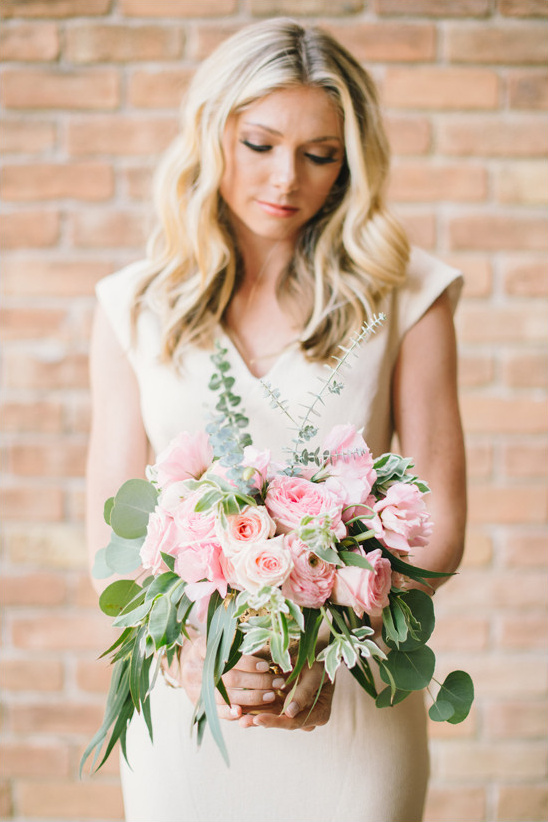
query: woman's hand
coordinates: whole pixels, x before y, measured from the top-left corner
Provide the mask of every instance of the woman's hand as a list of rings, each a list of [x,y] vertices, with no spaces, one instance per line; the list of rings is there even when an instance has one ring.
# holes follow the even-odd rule
[[[318,726],[326,724],[330,717],[334,686],[325,675],[324,666],[320,663],[314,663],[313,667],[303,669],[291,701],[283,713],[262,712],[253,716],[248,714],[240,718],[240,726],[245,727],[261,726],[291,730],[299,729],[307,731],[312,731]],[[316,701],[320,685],[322,689]]]
[[[215,693],[219,717],[228,720],[240,719],[247,711],[263,707],[266,711],[275,709],[279,714],[284,696],[280,689],[285,685],[285,678],[269,671],[268,662],[256,656],[243,655],[233,669],[222,677],[231,705],[226,704],[217,689]],[[185,689],[192,703],[196,704],[200,696],[202,684],[202,674],[206,651],[206,638],[202,635],[196,634],[184,643],[179,660],[175,659],[169,668],[163,659],[162,664],[169,677]]]

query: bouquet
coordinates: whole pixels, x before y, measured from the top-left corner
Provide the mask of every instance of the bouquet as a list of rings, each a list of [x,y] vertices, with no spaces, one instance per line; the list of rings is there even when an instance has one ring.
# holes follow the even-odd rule
[[[295,419],[277,389],[265,383],[266,396],[286,417],[296,433],[286,461],[280,463],[253,447],[225,351],[218,344],[212,359],[215,369],[208,387],[217,394],[216,413],[204,432],[179,434],[147,470],[147,479],[129,479],[105,505],[104,515],[112,530],[111,542],[97,554],[93,575],[100,578],[144,569],[145,580],[118,579],[102,592],[100,606],[122,633],[103,655],[112,654],[113,670],[104,721],[84,753],[81,766],[94,751],[94,766],[106,742],[100,768],[119,739],[124,755],[127,726],[134,712],[142,713],[153,739],[149,697],[163,659],[169,666],[189,636],[188,629],[195,618],[206,624],[207,638],[201,693],[193,718],[200,743],[207,723],[228,765],[228,755],[215,702],[215,688],[230,703],[221,677],[245,654],[266,654],[286,675],[287,705],[305,666],[323,662],[325,676],[333,683],[338,667],[344,664],[380,709],[395,705],[414,691],[429,687],[434,675],[435,655],[426,644],[435,625],[432,597],[409,582],[427,586],[429,579],[448,575],[415,567],[409,560],[413,548],[426,545],[432,529],[424,498],[429,488],[414,474],[411,460],[389,452],[374,460],[360,433],[350,424],[335,425],[321,444],[311,448],[318,431],[312,421],[327,394],[342,391],[341,373],[354,351],[382,320],[382,316],[362,328],[337,360],[303,415]],[[432,720],[459,723],[467,717],[474,694],[469,674],[455,670],[441,683],[429,712]],[[382,620],[382,648],[375,640],[371,620]],[[378,692],[370,664],[377,664],[384,687]]]

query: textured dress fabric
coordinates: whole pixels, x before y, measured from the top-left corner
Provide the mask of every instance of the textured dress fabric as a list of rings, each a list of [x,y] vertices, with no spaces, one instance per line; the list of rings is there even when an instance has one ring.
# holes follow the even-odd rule
[[[199,750],[190,729],[193,707],[184,690],[170,688],[159,678],[151,697],[154,737],[152,744],[143,721],[136,716],[127,734],[129,766],[122,760],[122,781],[127,822],[374,822],[420,822],[428,777],[428,752],[423,694],[416,692],[394,708],[379,709],[346,670],[338,670],[330,722],[310,733],[260,728],[243,729],[235,722],[222,722],[231,764],[227,768],[208,731]],[[392,292],[378,309],[387,315],[384,324],[362,345],[343,375],[344,388],[340,394],[329,394],[319,420],[318,444],[333,425],[348,422],[361,429],[374,457],[390,449],[393,430],[391,407],[391,380],[402,338],[444,291],[455,308],[463,282],[459,272],[418,249],[413,249],[405,284]],[[213,369],[209,351],[189,347],[179,371],[159,361],[160,330],[157,315],[147,308],[140,314],[135,335],[131,333],[130,304],[143,267],[137,262],[99,282],[96,293],[136,374],[140,389],[143,420],[153,450],[158,454],[180,430],[194,432],[204,428],[215,401],[207,386]],[[218,337],[225,349],[235,381],[234,392],[240,395],[255,447],[270,449],[274,458],[282,459],[292,435],[280,410],[271,408],[260,380],[252,375],[228,335],[220,327]],[[277,389],[297,417],[327,373],[324,365],[307,362],[296,343],[286,348],[263,379]]]

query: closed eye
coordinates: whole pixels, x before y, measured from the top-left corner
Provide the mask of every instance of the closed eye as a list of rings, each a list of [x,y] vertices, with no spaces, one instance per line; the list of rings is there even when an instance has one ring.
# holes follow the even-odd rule
[[[318,156],[307,152],[305,156],[315,164],[318,165],[324,165],[336,162],[337,158],[330,156],[324,157],[326,156]]]
[[[256,144],[251,142],[247,140],[242,140],[241,143],[253,151],[260,153],[263,153],[271,150],[272,146],[268,144]]]

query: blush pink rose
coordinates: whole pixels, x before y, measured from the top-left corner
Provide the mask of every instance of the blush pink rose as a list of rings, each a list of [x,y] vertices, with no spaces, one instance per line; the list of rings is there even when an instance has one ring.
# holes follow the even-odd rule
[[[142,564],[145,569],[151,569],[154,575],[158,574],[164,565],[161,555],[162,552],[174,556],[179,548],[179,532],[172,516],[160,507],[150,514],[147,531],[140,553]]]
[[[408,553],[412,548],[426,546],[432,531],[432,524],[422,494],[414,484],[404,483],[395,483],[388,488],[386,496],[374,504],[375,517],[369,522],[377,537],[386,547],[395,551]]]
[[[239,513],[227,517],[227,526],[224,530],[218,522],[217,527],[217,535],[222,545],[224,553],[228,556],[238,553],[253,543],[262,542],[274,536],[276,529],[276,524],[269,514],[265,506],[259,506],[247,505]]]
[[[268,488],[265,500],[265,504],[270,514],[277,523],[278,530],[285,533],[298,527],[303,517],[307,516],[318,517],[322,515],[329,515],[333,532],[338,539],[342,539],[346,534],[346,528],[341,518],[342,505],[338,497],[327,488],[324,483],[316,483],[302,477],[295,477],[282,475],[274,478]]]
[[[155,466],[157,473],[158,484],[164,488],[172,483],[187,479],[199,479],[212,463],[214,454],[208,435],[201,431],[194,434],[183,432],[173,439],[165,449],[158,455]]]
[[[325,484],[328,489],[338,496],[343,506],[364,502],[369,494],[376,479],[376,472],[373,466],[373,457],[363,438],[353,425],[347,424],[341,424],[334,427],[323,442],[323,450],[327,450],[333,455],[326,467],[328,474]],[[346,511],[342,516],[346,518]]]
[[[335,566],[321,559],[312,552],[306,546],[294,533],[286,534],[286,546],[290,551],[294,567],[282,587],[282,592],[284,596],[302,607],[318,608],[327,600],[331,593],[335,578]]]
[[[236,586],[255,593],[265,586],[277,587],[283,584],[291,572],[293,564],[290,552],[285,546],[285,539],[283,535],[260,542],[250,544],[247,549],[230,558],[234,574]]]
[[[185,544],[200,541],[205,541],[215,539],[215,516],[213,511],[209,511],[204,513],[196,511],[195,508],[203,493],[198,491],[191,494],[185,499],[180,502],[173,512],[173,518],[179,530],[180,540],[181,544]]]
[[[190,595],[201,590],[211,592],[216,589],[222,596],[226,596],[227,590],[227,582],[220,561],[221,547],[217,540],[206,540],[181,546],[177,552],[175,560],[175,572],[189,584],[206,582],[210,584],[196,589],[187,584],[186,593],[191,600],[197,597]]]
[[[390,561],[382,557],[380,548],[365,554],[361,548],[359,552],[372,566],[372,571],[355,566],[347,566],[337,569],[331,596],[332,601],[336,604],[352,607],[356,614],[361,618],[365,612],[370,616],[380,616],[383,610],[389,603],[388,595],[391,587],[391,568]]]

